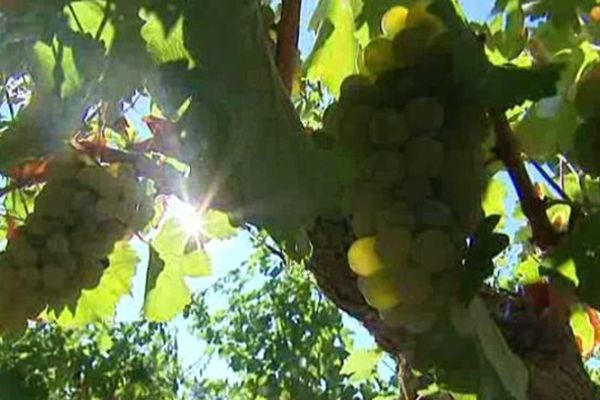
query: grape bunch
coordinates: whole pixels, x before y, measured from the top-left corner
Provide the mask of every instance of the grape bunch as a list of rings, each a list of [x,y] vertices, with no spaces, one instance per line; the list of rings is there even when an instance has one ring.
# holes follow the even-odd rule
[[[67,304],[73,304],[80,296],[82,289],[89,289],[97,286],[108,263],[108,258],[116,242],[124,238],[127,234],[145,227],[153,215],[153,202],[146,192],[146,184],[137,179],[132,168],[126,164],[104,168],[70,153],[53,161],[46,184],[36,198],[34,211],[28,216],[25,222],[9,240],[5,251],[0,254],[0,331],[18,332],[26,327],[27,319],[36,316],[47,307],[59,310]]]
[[[393,8],[383,19],[384,36],[373,40],[364,50],[364,74],[349,76],[342,84],[340,98],[325,111],[322,132],[334,138],[335,146],[358,161],[361,171],[360,177],[346,191],[343,208],[350,217],[356,240],[348,251],[349,266],[358,276],[358,286],[368,304],[379,311],[383,320],[391,326],[404,328],[414,333],[424,332],[432,326],[441,310],[455,294],[458,282],[457,274],[468,236],[482,218],[481,195],[486,181],[483,145],[489,131],[485,111],[478,106],[456,97],[450,80],[452,64],[445,45],[446,37],[440,20],[420,5],[413,9]]]

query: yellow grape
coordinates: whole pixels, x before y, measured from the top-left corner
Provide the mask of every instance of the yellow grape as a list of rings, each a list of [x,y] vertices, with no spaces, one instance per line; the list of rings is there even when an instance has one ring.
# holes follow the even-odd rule
[[[400,6],[394,6],[387,11],[382,18],[381,25],[382,30],[385,36],[392,38],[393,37],[405,28],[406,24],[407,16],[409,11],[406,7]]]
[[[408,229],[397,227],[395,228],[384,228],[377,233],[376,240],[376,250],[380,256],[384,261],[385,264],[396,269],[402,269],[408,267],[408,260],[412,243],[412,234]]]
[[[404,328],[412,333],[417,334],[428,331],[434,324],[441,308],[443,304],[444,298],[439,296],[432,296],[423,303],[417,305],[401,304],[389,309],[380,311],[380,315],[383,320],[388,326],[396,328]]]
[[[442,271],[452,266],[457,260],[455,247],[450,236],[446,233],[440,230],[433,229],[424,231],[418,234],[414,240],[413,253],[413,258],[420,267],[429,272],[434,273]]]
[[[385,38],[377,38],[369,43],[365,49],[363,54],[364,64],[368,71],[375,75],[379,75],[386,71],[396,67],[393,46],[391,41]]]
[[[406,29],[417,28],[421,29],[427,33],[427,44],[429,45],[442,33],[446,30],[444,22],[437,16],[429,12],[427,9],[431,2],[429,1],[421,1],[411,7],[406,18]]]
[[[406,269],[395,271],[398,275],[397,282],[398,291],[403,303],[412,304],[418,304],[423,302],[433,293],[433,288],[430,274],[426,271],[416,268],[406,268]]]
[[[365,277],[371,276],[380,271],[384,268],[383,262],[377,253],[375,249],[376,240],[375,237],[366,237],[357,240],[353,243],[348,251],[348,261],[351,269],[358,275]]]
[[[381,310],[387,309],[395,306],[401,303],[402,299],[399,291],[396,279],[384,270],[379,273],[369,277],[360,277],[358,280],[358,288],[368,304],[374,308]]]

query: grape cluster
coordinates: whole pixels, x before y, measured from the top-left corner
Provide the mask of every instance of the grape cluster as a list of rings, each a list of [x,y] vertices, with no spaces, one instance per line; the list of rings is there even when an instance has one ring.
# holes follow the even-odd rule
[[[383,320],[391,326],[405,328],[416,334],[428,330],[436,320],[440,310],[456,292],[457,269],[466,245],[467,236],[482,218],[481,195],[486,180],[483,147],[488,131],[487,119],[481,108],[456,98],[449,82],[451,64],[440,42],[444,40],[439,24],[420,7],[411,21],[411,9],[404,13],[395,8],[391,17],[384,18],[384,27],[395,34],[394,38],[379,37],[365,48],[366,74],[350,76],[342,83],[340,99],[327,109],[324,116],[324,133],[331,136],[340,150],[352,155],[361,167],[361,176],[347,191],[343,207],[350,216],[356,240],[348,251],[349,266],[358,276],[358,286],[367,303],[379,311]],[[415,49],[408,37],[417,37],[421,47]],[[403,26],[392,28],[393,19],[399,20]]]
[[[75,302],[83,290],[97,286],[108,263],[108,257],[112,251],[115,243],[132,231],[142,229],[153,217],[153,204],[146,192],[146,185],[137,179],[132,168],[126,165],[104,168],[91,162],[87,163],[72,153],[53,162],[47,182],[35,200],[35,208],[14,236],[10,239],[4,252],[0,254],[0,331],[18,332],[26,327],[27,319],[36,316],[47,307],[58,309]]]

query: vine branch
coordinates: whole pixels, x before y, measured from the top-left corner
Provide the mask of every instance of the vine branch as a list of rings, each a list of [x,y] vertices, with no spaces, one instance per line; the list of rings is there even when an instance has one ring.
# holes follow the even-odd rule
[[[505,165],[518,196],[524,213],[528,219],[531,227],[534,241],[544,251],[550,250],[557,245],[558,237],[551,224],[547,216],[545,206],[542,200],[537,197],[535,191],[533,184],[528,174],[518,148],[517,143],[504,111],[496,109],[491,109],[489,114],[496,136],[496,150],[498,157],[502,160]]]
[[[301,8],[301,0],[283,0],[282,5],[282,9],[280,21],[278,25],[277,40],[277,66],[288,94],[291,92],[297,61],[297,51],[299,36],[299,28]]]

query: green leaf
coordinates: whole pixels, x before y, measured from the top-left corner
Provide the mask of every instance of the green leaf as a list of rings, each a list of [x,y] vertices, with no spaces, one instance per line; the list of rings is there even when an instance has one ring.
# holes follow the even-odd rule
[[[342,374],[350,375],[350,381],[354,383],[363,382],[375,376],[377,366],[383,356],[383,352],[378,349],[355,349],[345,361],[340,372]]]
[[[209,210],[202,214],[202,233],[209,239],[215,239],[222,240],[232,238],[237,234],[238,230],[230,224],[229,217],[225,213],[215,210]]]
[[[148,12],[141,12],[142,19],[146,21],[141,30],[141,36],[146,41],[147,49],[156,64],[162,64],[182,60],[187,60],[188,64],[188,68],[193,68],[195,64],[191,56],[185,47],[183,37],[183,17],[180,17],[172,28],[168,31],[163,22],[156,13]]]
[[[210,275],[211,270],[209,257],[203,249],[199,248],[192,252],[186,253],[185,249],[187,240],[187,234],[179,222],[175,219],[169,219],[164,224],[160,232],[152,244],[147,274],[144,307],[144,316],[150,320],[158,322],[165,322],[170,320],[180,313],[191,300],[191,293],[185,281],[184,277],[198,277]]]
[[[521,262],[515,269],[515,274],[517,278],[519,283],[523,285],[539,282],[542,280],[539,269],[540,265],[538,261],[533,257],[528,257],[525,261]]]
[[[506,202],[509,191],[506,180],[499,179],[498,177],[490,179],[484,195],[482,205],[486,216],[495,215],[500,215],[502,217],[497,228],[502,228],[506,223]]]
[[[477,333],[480,345],[487,359],[495,369],[497,374],[505,389],[517,400],[528,400],[527,392],[529,383],[529,374],[527,368],[523,363],[511,350],[488,311],[482,300],[477,296],[470,304],[469,311],[475,323]]]
[[[578,286],[577,290],[581,299],[595,308],[600,307],[600,294],[597,289],[600,284],[600,213],[593,213],[579,220],[574,229],[555,251],[549,260],[551,268],[565,276]]]
[[[578,117],[575,109],[573,105],[565,100],[562,96],[555,96],[540,101],[534,104],[526,113],[521,121],[516,125],[515,132],[525,152],[534,159],[543,160],[553,156],[557,153],[567,153],[571,151],[573,147],[574,139],[578,124]]]
[[[518,105],[527,100],[536,101],[546,97],[550,97],[556,95],[556,83],[558,82],[563,66],[551,64],[543,67],[521,68],[512,65],[502,66],[493,66],[488,70],[483,78],[480,82],[479,95],[482,103],[487,106],[505,109],[513,106]]]
[[[36,398],[41,394],[35,393],[33,389],[28,386],[25,379],[17,373],[13,371],[0,371],[0,400],[28,400]]]
[[[106,321],[114,317],[117,305],[123,296],[131,292],[133,279],[139,262],[136,252],[129,243],[120,242],[115,245],[114,250],[109,258],[109,266],[105,271],[98,286],[93,289],[83,291],[73,312],[67,308],[57,316],[54,312],[49,312],[49,317],[56,320],[58,324],[64,327],[74,327],[86,325],[91,322]]]
[[[583,354],[589,354],[593,349],[595,345],[595,330],[588,315],[586,308],[582,306],[578,306],[573,312],[570,319],[570,325],[573,330],[574,335],[580,339],[581,346]]]
[[[306,63],[308,79],[321,80],[334,95],[338,95],[342,81],[347,76],[357,72],[357,60],[359,53],[358,42],[355,36],[355,12],[352,0],[322,0],[311,21],[312,28],[318,27],[318,33],[315,46]]]
[[[461,280],[459,296],[463,303],[468,304],[478,291],[484,280],[488,278],[493,273],[494,269],[493,259],[508,246],[509,242],[508,236],[494,232],[501,218],[498,214],[489,216],[480,224],[471,238],[471,242],[465,256],[464,268],[461,272]]]
[[[335,167],[335,160],[313,150],[275,67],[265,40],[258,7],[255,2],[208,0],[201,2],[186,2],[184,25],[185,46],[199,66],[189,83],[202,95],[193,98],[188,110],[180,121],[187,134],[184,139],[185,158],[191,165],[188,193],[197,199],[213,192],[218,185],[226,199],[224,209],[238,211],[240,221],[283,230],[298,228],[315,217],[338,207],[341,183]],[[223,182],[215,182],[214,170],[225,171]]]
[[[79,26],[75,20],[75,15],[83,29],[83,33],[89,34],[95,37],[102,23],[104,16],[106,4],[106,0],[83,0],[69,3],[75,14],[74,16],[69,9],[65,12],[69,19],[69,25],[73,31],[79,31]],[[103,28],[99,38],[104,44],[107,51],[111,48],[115,34],[115,27],[111,20],[107,20]]]

